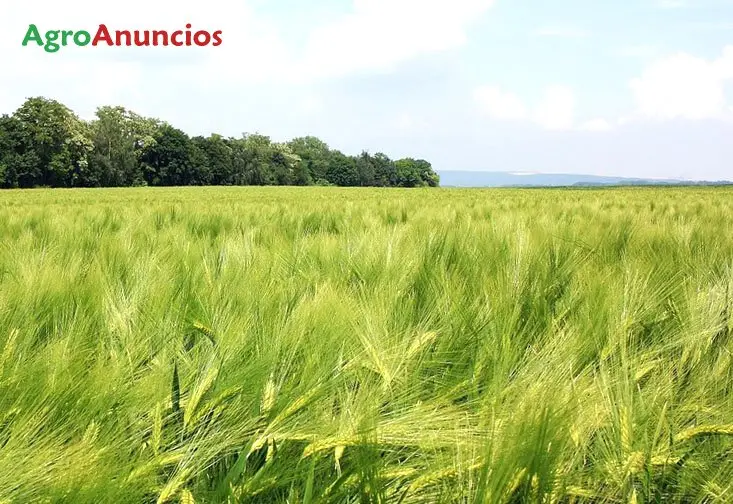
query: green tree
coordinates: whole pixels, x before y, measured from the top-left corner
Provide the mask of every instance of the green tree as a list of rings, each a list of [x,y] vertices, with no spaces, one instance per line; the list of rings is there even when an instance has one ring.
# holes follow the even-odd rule
[[[314,136],[308,136],[292,139],[288,144],[292,152],[302,160],[303,167],[307,172],[307,179],[311,180],[315,183],[321,183],[327,181],[327,174],[330,162],[330,149],[326,143]]]
[[[340,186],[356,186],[360,185],[359,174],[355,158],[346,155],[339,151],[331,151],[329,166],[326,175],[328,182]]]
[[[371,161],[374,166],[375,172],[375,185],[383,187],[396,186],[398,182],[396,167],[394,162],[386,155],[382,153],[377,153],[372,157]]]
[[[245,134],[241,140],[242,143],[243,179],[247,185],[276,185],[275,171],[272,165],[273,147],[270,137],[259,134]]]
[[[92,157],[93,172],[97,174],[101,186],[120,186],[141,185],[144,181],[141,159],[146,151],[155,145],[155,134],[159,126],[159,121],[141,116],[120,106],[105,106],[97,108],[96,117],[90,124],[92,140],[94,145],[94,153]]]
[[[25,136],[21,122],[14,116],[3,115],[0,119],[0,169],[2,176],[0,187],[7,188],[25,188],[34,187],[41,184],[42,173],[41,168],[41,163],[35,151],[26,149],[23,140]]]
[[[231,179],[233,185],[250,185],[251,183],[249,170],[250,162],[250,154],[246,147],[244,139],[229,139],[228,142],[232,152],[232,168]]]
[[[4,188],[17,187],[18,183],[17,177],[18,153],[18,139],[20,132],[20,125],[17,119],[5,114],[0,117],[0,187]]]
[[[302,163],[302,159],[298,155],[294,154],[288,145],[284,143],[276,143],[272,145],[271,162],[274,172],[275,181],[279,185],[291,185],[296,184],[296,172],[302,181],[304,176],[299,168]]]
[[[359,157],[357,157],[355,161],[359,179],[360,186],[372,186],[376,185],[376,168],[372,156],[364,150]]]
[[[41,97],[34,97],[27,100],[12,116],[20,123],[20,131],[18,141],[19,151],[18,168],[18,182],[21,187],[31,187],[36,185],[66,187],[83,185],[88,175],[89,156],[93,149],[88,126],[66,107],[59,102]]]
[[[240,138],[226,138],[216,134],[191,138],[185,132],[157,119],[143,117],[121,106],[98,107],[94,120],[88,123],[81,120],[69,109],[57,101],[36,96],[27,100],[12,116],[0,116],[0,187],[50,187],[161,185],[307,185],[370,186],[438,186],[439,178],[427,161],[409,158],[394,162],[382,153],[372,155],[365,151],[358,156],[349,156],[337,150],[331,150],[326,143],[314,136],[298,137],[286,143],[276,143],[263,134],[245,134]]]
[[[397,185],[401,187],[419,187],[425,184],[421,176],[418,168],[414,159],[410,158],[405,158],[396,161],[395,164],[397,175]]]
[[[427,185],[431,187],[435,187],[439,186],[439,176],[433,169],[431,164],[425,160],[419,158],[415,163],[416,169],[422,181]]]
[[[205,178],[210,183],[214,185],[231,185],[235,184],[234,164],[234,150],[229,139],[225,139],[221,135],[213,134],[207,138],[201,137],[197,137],[192,140],[203,157],[204,166],[199,163],[194,163],[200,166],[200,170],[207,172]]]
[[[421,159],[416,160],[411,158],[406,158],[397,161],[395,165],[397,173],[397,185],[404,187],[415,187],[428,186],[435,187],[439,185],[439,176],[434,171],[430,163]]]
[[[156,133],[154,145],[146,149],[142,157],[145,169],[145,181],[150,185],[174,186],[185,185],[202,185],[206,182],[202,173],[197,171],[195,161],[202,159],[196,147],[186,133],[168,124],[163,124]]]

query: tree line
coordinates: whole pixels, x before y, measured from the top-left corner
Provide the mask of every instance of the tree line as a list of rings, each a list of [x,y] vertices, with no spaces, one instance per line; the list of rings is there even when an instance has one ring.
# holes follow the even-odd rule
[[[139,115],[121,106],[99,106],[92,121],[84,121],[60,102],[43,97],[28,98],[12,115],[0,115],[0,188],[225,185],[318,185],[404,187],[439,186],[439,178],[428,161],[410,158],[392,160],[383,153],[371,154],[365,151],[356,156],[344,154],[314,136],[299,137],[287,142],[276,142],[262,134],[245,134],[240,138],[226,137],[216,134],[192,137],[164,121]]]

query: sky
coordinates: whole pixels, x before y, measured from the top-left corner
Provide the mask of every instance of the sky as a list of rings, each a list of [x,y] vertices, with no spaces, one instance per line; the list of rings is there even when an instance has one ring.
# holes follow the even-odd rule
[[[99,105],[122,105],[141,114],[162,119],[192,135],[262,133],[277,141],[313,134],[344,153],[383,152],[393,158],[409,156],[429,160],[437,170],[517,171],[709,180],[733,179],[733,0],[190,0],[162,1],[38,0],[6,3],[0,20],[0,113],[11,113],[31,95],[60,100],[83,118],[91,119]],[[41,30],[86,30],[94,33],[101,22],[113,30],[180,30],[189,22],[195,30],[222,31],[223,44],[217,47],[66,47],[53,54],[21,43],[31,22]]]

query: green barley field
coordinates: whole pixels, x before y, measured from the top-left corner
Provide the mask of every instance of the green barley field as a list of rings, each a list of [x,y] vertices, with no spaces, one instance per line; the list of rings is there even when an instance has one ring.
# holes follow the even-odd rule
[[[253,187],[0,191],[0,503],[47,503],[729,503],[733,498],[733,188],[549,189],[366,189]]]

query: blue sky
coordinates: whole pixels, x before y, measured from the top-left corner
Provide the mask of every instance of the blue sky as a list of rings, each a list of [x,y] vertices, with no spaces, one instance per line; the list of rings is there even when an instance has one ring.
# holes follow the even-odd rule
[[[555,1],[519,0],[206,0],[100,2],[96,0],[38,1],[9,4],[0,23],[0,47],[4,73],[0,91],[0,112],[12,112],[26,97],[40,95],[59,99],[87,119],[100,104],[119,104],[168,121],[191,134],[261,132],[279,141],[312,133],[347,153],[382,151],[393,157],[410,156],[427,158],[439,170],[497,170],[707,179],[733,178],[733,0],[675,0]],[[20,44],[30,22],[41,29],[94,29],[101,22],[113,29],[183,29],[188,21],[197,29],[222,30],[223,45],[215,48],[65,48],[54,54]]]

